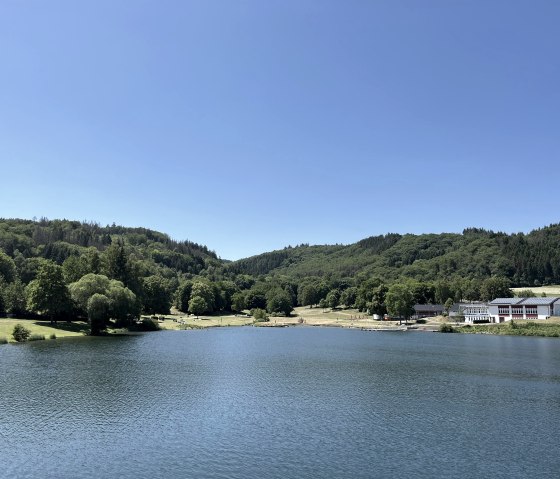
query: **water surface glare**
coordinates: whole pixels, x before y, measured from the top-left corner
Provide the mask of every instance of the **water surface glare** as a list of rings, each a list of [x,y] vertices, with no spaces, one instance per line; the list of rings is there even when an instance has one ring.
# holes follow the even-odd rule
[[[40,341],[28,344],[0,346],[0,478],[279,478],[381,478],[394,477],[497,478],[560,477],[560,343],[559,339],[415,333],[380,333],[324,328],[248,328],[152,333],[130,337]]]

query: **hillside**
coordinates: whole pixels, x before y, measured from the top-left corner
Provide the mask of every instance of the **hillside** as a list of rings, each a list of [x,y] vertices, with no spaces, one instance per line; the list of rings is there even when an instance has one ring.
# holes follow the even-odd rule
[[[0,219],[0,249],[14,259],[41,257],[62,264],[71,256],[79,256],[92,247],[102,253],[117,238],[123,241],[136,260],[142,261],[145,269],[168,276],[180,273],[198,274],[210,264],[221,264],[215,253],[204,246],[188,241],[175,241],[165,234],[145,228],[134,228],[115,225],[101,226],[97,223],[62,220],[51,220],[43,219],[36,221],[17,219]]]
[[[295,306],[321,305],[333,308],[342,305],[380,314],[387,312],[386,298],[403,297],[411,304],[471,300],[487,300],[511,294],[510,286],[536,286],[560,283],[560,225],[553,225],[524,234],[510,235],[472,228],[460,234],[449,233],[414,235],[389,234],[367,238],[350,245],[299,246],[286,248],[233,262],[224,261],[206,247],[189,241],[175,241],[165,234],[148,229],[63,220],[38,220],[0,219],[0,313],[24,316],[37,315],[50,318],[89,318],[93,335],[99,333],[110,324],[133,326],[138,314],[167,314],[173,304],[178,310],[195,314],[252,310],[262,317],[264,312],[289,314]]]
[[[462,234],[444,233],[440,234],[404,235],[392,234],[370,237],[348,246],[299,246],[271,252],[236,261],[226,266],[227,270],[235,274],[268,275],[285,275],[296,279],[311,276],[335,275],[344,277],[357,275],[372,276],[393,280],[402,277],[411,277],[425,282],[445,278],[473,278],[482,279],[492,276],[505,276],[518,286],[556,283],[560,282],[560,225],[556,224],[530,232],[510,235],[473,228],[464,230]]]

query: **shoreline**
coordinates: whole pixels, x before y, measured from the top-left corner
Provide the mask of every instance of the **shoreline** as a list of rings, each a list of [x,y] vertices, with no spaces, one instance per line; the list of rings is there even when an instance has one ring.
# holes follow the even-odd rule
[[[368,332],[439,332],[442,325],[450,326],[448,333],[541,337],[560,337],[560,318],[551,318],[547,320],[531,321],[518,321],[511,323],[470,325],[470,324],[448,322],[444,317],[424,318],[425,322],[419,324],[413,321],[408,324],[401,324],[397,321],[378,321],[355,310],[322,310],[317,308],[297,307],[291,317],[271,316],[267,322],[260,322],[245,314],[230,314],[219,316],[205,316],[195,317],[177,312],[167,315],[161,315],[149,318],[154,320],[163,331],[196,330],[224,327],[236,327],[249,326],[265,328],[304,327],[324,327],[350,329]],[[53,325],[47,320],[8,318],[0,318],[0,344],[19,344],[12,337],[13,326],[19,323],[29,329],[33,335],[44,336],[44,340],[91,337],[86,334],[88,327],[87,322],[79,321],[69,323],[63,322]],[[143,331],[131,331],[121,328],[109,329],[105,337],[127,336],[141,334]]]

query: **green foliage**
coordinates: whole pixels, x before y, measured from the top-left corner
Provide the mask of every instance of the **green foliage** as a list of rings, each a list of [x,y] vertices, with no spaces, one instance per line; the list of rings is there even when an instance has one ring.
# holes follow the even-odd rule
[[[195,281],[192,286],[191,297],[197,297],[203,300],[205,305],[204,310],[196,314],[209,313],[213,312],[216,308],[216,295],[214,289],[211,284],[201,281]],[[203,303],[197,300],[197,304],[201,305]],[[189,304],[189,311],[191,311],[190,308],[190,301]]]
[[[13,337],[16,342],[23,342],[27,341],[31,334],[31,331],[22,325],[23,324],[18,323],[14,327],[12,334]]]
[[[357,298],[358,290],[356,287],[349,287],[343,291],[342,292],[340,296],[340,304],[342,304],[348,308],[353,308]]]
[[[175,306],[179,311],[184,312],[188,312],[188,304],[190,300],[191,296],[193,281],[185,281],[181,283],[175,294]]]
[[[497,298],[512,297],[514,292],[510,289],[511,282],[506,278],[502,277],[492,277],[484,280],[481,286],[481,299],[484,301],[491,301]]]
[[[549,323],[545,321],[535,320],[533,321],[514,321],[512,326],[511,322],[498,324],[480,325],[474,325],[467,328],[467,326],[459,329],[460,332],[465,332],[491,334],[504,335],[529,336],[556,337],[560,337],[560,323]]]
[[[95,294],[101,294],[105,295],[109,289],[110,285],[110,281],[108,276],[90,273],[82,277],[77,281],[68,286],[72,299],[78,309],[87,314],[87,305],[90,298]]]
[[[240,312],[246,309],[247,309],[247,303],[246,294],[243,292],[237,292],[233,294],[232,299],[232,305],[231,307],[233,311]]]
[[[141,305],[136,296],[131,290],[123,286],[119,281],[111,280],[108,290],[106,294],[110,302],[110,317],[116,321],[116,327],[129,327],[140,315],[141,309]]]
[[[89,273],[84,276],[78,281],[69,285],[69,290],[73,301],[78,309],[84,314],[88,314],[88,303],[91,297],[96,294],[102,295],[108,298],[109,302],[109,307],[107,313],[108,318],[115,319],[118,327],[126,327],[132,324],[133,320],[139,316],[141,306],[135,294],[129,289],[125,287],[120,281],[114,280],[110,280],[104,275]]]
[[[189,309],[188,307],[190,313],[196,315],[197,317],[207,311],[209,307],[207,301],[201,296],[192,296],[189,302]]]
[[[280,289],[289,297],[291,305],[344,305],[381,315],[387,312],[388,286],[401,283],[408,289],[416,303],[424,303],[490,299],[497,296],[511,296],[510,284],[521,286],[560,283],[560,225],[553,225],[525,234],[508,235],[474,228],[464,230],[462,234],[418,235],[387,235],[368,238],[351,245],[312,246],[300,245],[230,263],[221,260],[206,248],[189,242],[175,242],[164,234],[142,228],[126,228],[115,225],[103,227],[97,224],[42,219],[38,221],[0,220],[0,309],[25,315],[27,305],[33,311],[55,318],[65,317],[73,308],[60,283],[78,283],[83,277],[104,272],[106,279],[103,287],[91,290],[81,298],[73,292],[78,314],[87,315],[87,301],[96,293],[109,298],[109,316],[124,326],[137,317],[139,307],[150,313],[167,313],[172,300],[179,310],[188,312],[191,299],[196,295],[205,301],[204,313],[226,310],[261,309],[281,309],[273,298]],[[62,266],[62,281],[55,281],[60,293],[53,294],[61,301],[54,301],[51,287],[39,276],[55,263]],[[23,304],[22,290],[26,286],[28,305]],[[338,300],[330,293],[333,289],[341,292]]]
[[[453,299],[449,298],[448,298],[444,305],[445,310],[448,315],[450,310],[452,308],[454,303]]]
[[[153,320],[149,318],[143,318],[141,322],[132,327],[135,331],[141,331],[148,332],[157,331],[161,330],[161,329],[158,322]]]
[[[270,313],[283,313],[288,317],[293,309],[292,302],[291,298],[287,292],[279,288],[270,291],[267,297],[267,311]]]
[[[338,289],[334,289],[330,291],[329,292],[326,297],[326,305],[332,309],[337,308],[340,302],[340,292]]]
[[[515,292],[515,296],[525,298],[536,297],[536,294],[530,289],[526,289],[522,290],[519,290]]]
[[[320,301],[318,288],[315,284],[311,283],[304,284],[299,285],[301,286],[298,289],[298,303],[303,306],[312,306],[316,304]]]
[[[153,275],[143,279],[143,308],[145,313],[152,314],[169,314],[171,305],[172,294],[170,290],[170,286],[168,281],[160,276]]]
[[[52,333],[53,334],[49,335],[49,339],[53,340],[56,339],[57,339],[57,338],[56,334]]]
[[[9,341],[8,340],[6,337],[0,337],[0,344],[8,344]]]
[[[43,334],[39,334],[35,333],[29,336],[28,341],[35,341],[44,340],[46,339],[44,335]]]
[[[17,316],[24,316],[27,312],[27,301],[24,284],[17,278],[15,281],[9,284],[4,287],[3,296],[4,304],[6,312],[10,313]]]
[[[401,317],[408,319],[413,313],[413,307],[415,303],[412,293],[406,284],[394,283],[389,289],[386,295],[386,304],[389,315],[396,317]]]
[[[68,315],[72,309],[72,305],[70,293],[64,281],[63,272],[61,267],[49,261],[41,263],[36,279],[28,285],[27,290],[28,308],[32,311],[47,315],[52,322],[57,316],[64,315]]]
[[[261,309],[266,309],[266,297],[265,293],[261,290],[255,287],[254,287],[246,293],[246,304],[247,308],[252,310],[256,308]]]
[[[105,331],[110,315],[110,302],[108,297],[102,294],[96,293],[87,300],[87,309],[88,319],[90,326],[90,335],[99,335],[104,329]]]
[[[0,250],[0,279],[3,279],[7,283],[14,281],[16,277],[16,268],[14,260],[9,256]]]
[[[251,314],[256,321],[257,322],[268,322],[269,318],[265,310],[260,308],[255,308],[251,310]]]
[[[269,274],[286,274],[301,279],[312,276],[326,276],[330,274],[353,276],[364,274],[368,277],[381,277],[389,283],[401,278],[412,278],[426,282],[443,278],[454,279],[474,279],[480,281],[493,276],[505,277],[517,285],[533,285],[535,280],[548,284],[560,282],[560,223],[526,234],[509,235],[477,229],[466,229],[462,234],[390,235],[372,238],[347,246],[300,246],[237,261],[227,265],[226,270],[238,273]],[[474,294],[473,287],[462,298],[470,300],[481,299]],[[440,291],[440,301],[445,301],[449,296]]]
[[[455,328],[453,328],[453,326],[447,323],[442,323],[439,328],[439,332],[444,333],[453,333],[457,332]]]

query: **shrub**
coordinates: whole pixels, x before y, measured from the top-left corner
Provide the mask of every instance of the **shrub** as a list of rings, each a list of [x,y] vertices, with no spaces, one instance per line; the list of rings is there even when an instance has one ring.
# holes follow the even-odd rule
[[[0,344],[6,344],[8,343],[8,339],[4,337],[0,337]]]
[[[427,322],[427,320],[425,319],[420,319],[416,320],[416,323],[419,324],[426,324]]]
[[[19,342],[23,342],[27,341],[31,333],[31,331],[22,325],[18,323],[14,327],[12,335],[15,341]]]
[[[150,318],[144,318],[141,322],[134,327],[129,329],[133,329],[137,331],[149,332],[152,331],[158,331],[161,329],[157,321]]]
[[[28,341],[34,341],[45,340],[45,336],[41,334],[31,334],[28,339]]]
[[[56,334],[54,334],[54,333],[50,335],[49,338],[50,339],[57,339]]]
[[[267,317],[266,311],[260,308],[255,308],[251,310],[251,315],[255,318],[256,322],[268,322],[269,320],[268,315]]]
[[[449,324],[445,323],[441,325],[439,329],[439,332],[444,333],[453,333],[457,331]]]

